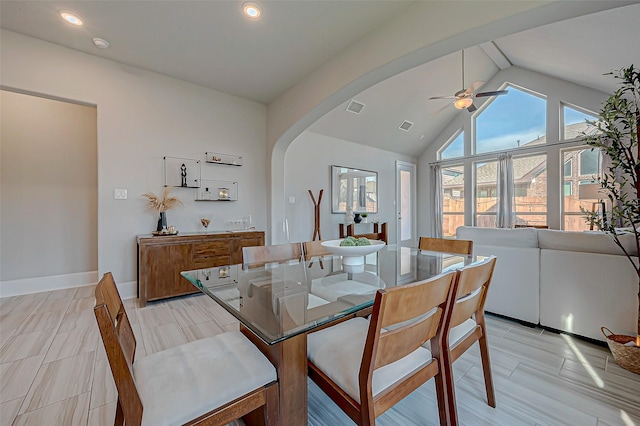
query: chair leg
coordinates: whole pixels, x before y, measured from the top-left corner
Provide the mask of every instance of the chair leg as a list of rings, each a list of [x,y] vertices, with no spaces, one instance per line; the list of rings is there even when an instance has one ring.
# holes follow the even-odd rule
[[[279,383],[275,383],[266,389],[266,402],[264,408],[264,414],[265,424],[268,426],[277,426],[279,423]]]
[[[451,422],[449,411],[449,403],[448,399],[449,391],[446,386],[445,381],[443,370],[441,369],[439,373],[434,377],[435,383],[438,408],[440,423],[441,426],[446,426],[455,424]]]
[[[114,426],[123,426],[124,424],[124,415],[121,403],[119,397],[118,397],[117,401],[115,417],[114,422]]]
[[[491,366],[489,354],[488,346],[486,338],[486,329],[483,321],[481,325],[482,335],[478,341],[480,350],[485,385],[488,405],[494,408],[496,407],[494,388],[493,384]]]
[[[457,426],[458,424],[457,406],[456,402],[454,381],[452,365],[450,354],[448,350],[443,355],[441,364],[442,368],[441,373],[443,383],[445,400],[444,407],[446,411],[446,425],[453,426]],[[438,393],[438,382],[436,378],[436,390]],[[443,418],[441,415],[440,420],[442,425]],[[441,405],[438,400],[439,410],[440,410]]]

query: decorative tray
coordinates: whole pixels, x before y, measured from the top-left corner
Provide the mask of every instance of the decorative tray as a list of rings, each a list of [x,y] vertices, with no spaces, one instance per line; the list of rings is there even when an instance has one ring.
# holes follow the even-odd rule
[[[153,231],[152,230],[152,235],[155,236],[171,236],[178,235],[178,231],[172,232]]]

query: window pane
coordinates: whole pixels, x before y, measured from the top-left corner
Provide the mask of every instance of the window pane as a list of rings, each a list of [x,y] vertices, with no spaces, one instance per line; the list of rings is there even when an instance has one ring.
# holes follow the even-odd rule
[[[588,210],[592,210],[594,199],[580,199],[580,186],[595,183],[590,177],[597,174],[597,157],[596,155],[595,168],[595,173],[587,173],[583,176],[581,169],[578,175],[578,170],[574,171],[570,176],[566,176],[563,185],[563,201],[562,205],[563,225],[563,230],[574,231],[579,231],[588,230],[589,226],[585,221],[585,217],[581,212],[580,207]],[[564,163],[571,162],[576,163],[580,163],[580,170],[584,164],[593,166],[593,154],[598,155],[596,151],[592,152],[589,148],[579,148],[562,152]]]
[[[497,161],[482,163],[475,163],[476,169],[476,201],[475,205],[476,219],[476,226],[483,227],[495,227],[496,201],[496,185]]]
[[[460,134],[447,144],[445,149],[440,153],[440,158],[445,159],[461,157],[464,155],[464,132],[461,132]]]
[[[596,130],[595,127],[587,125],[586,120],[594,121],[598,119],[596,116],[582,112],[565,105],[562,106],[564,125],[563,132],[561,136],[562,140],[567,140],[576,139],[586,132],[588,133]]]
[[[546,155],[535,155],[537,156],[521,157],[513,159],[514,179],[516,187],[515,200],[516,224],[529,225],[547,225],[547,178]]]
[[[443,236],[448,237],[455,236],[455,230],[460,226],[464,225],[464,167],[461,165],[441,168],[443,188]]]
[[[565,177],[569,177],[572,175],[572,171],[573,161],[571,160],[564,162],[564,175]]]
[[[483,153],[526,146],[542,144],[546,143],[546,100],[510,86],[508,95],[498,96],[476,119],[476,153]]]
[[[597,150],[585,149],[580,152],[580,175],[594,175],[598,173],[598,161],[599,153]]]

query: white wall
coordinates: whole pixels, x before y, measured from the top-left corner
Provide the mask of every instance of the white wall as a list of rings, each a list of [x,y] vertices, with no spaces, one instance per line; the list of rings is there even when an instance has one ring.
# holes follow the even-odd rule
[[[344,222],[344,214],[331,214],[331,164],[378,172],[378,184],[379,212],[377,216],[381,222],[388,222],[390,243],[395,242],[396,235],[395,210],[395,164],[396,160],[416,163],[414,158],[306,131],[293,141],[286,152],[285,161],[285,200],[294,195],[296,204],[286,204],[286,216],[289,223],[289,238],[291,242],[308,241],[312,239],[314,226],[314,205],[307,191],[311,189],[317,202],[319,190],[324,189],[321,205],[321,234],[323,240],[337,239],[339,235],[339,224]]]
[[[199,214],[203,212],[214,214],[210,229],[222,229],[228,220],[252,214],[258,230],[266,227],[266,109],[264,105],[143,70],[131,67],[4,30],[0,38],[2,71],[0,83],[4,87],[97,105],[98,137],[98,273],[112,271],[117,283],[133,294],[137,277],[135,235],[148,233],[155,228],[156,216],[145,211],[145,201],[140,195],[148,191],[159,192],[163,185],[163,155],[203,159],[206,151],[244,155],[244,167],[203,165],[203,178],[237,180],[239,184],[239,202],[194,202],[194,189],[175,189],[185,205],[168,212],[169,222],[183,232],[200,230]],[[128,189],[128,200],[114,200],[114,188]],[[62,238],[60,244],[68,244]]]
[[[542,74],[513,66],[499,72],[483,86],[483,90],[498,90],[505,81],[546,96],[547,112],[546,122],[547,130],[547,145],[558,144],[560,132],[560,103],[575,105],[596,113],[600,110],[602,103],[609,96],[602,92]],[[438,135],[430,142],[428,148],[420,157],[418,163],[418,210],[427,212],[417,226],[419,235],[430,235],[431,209],[425,207],[431,205],[431,192],[432,181],[429,163],[436,161],[438,151],[458,129],[463,128],[465,132],[465,155],[471,154],[471,137],[473,118],[482,112],[484,105],[491,101],[489,97],[482,104],[478,104],[478,110],[473,115],[464,110],[459,111],[455,119]],[[553,229],[560,229],[561,215],[561,191],[563,185],[559,185],[561,168],[560,150],[578,143],[571,143],[567,145],[547,147],[547,190],[548,226]],[[471,225],[473,219],[472,204],[473,206],[472,191],[466,189],[464,194],[470,194],[465,199],[465,225]],[[472,161],[478,161],[478,159],[465,161],[465,187],[471,181],[472,171]]]
[[[0,193],[2,198],[0,228],[1,261],[0,282],[13,281],[29,278],[90,272],[95,277],[97,266],[97,149],[96,108],[4,91],[0,92],[2,110],[0,117],[1,142]]]

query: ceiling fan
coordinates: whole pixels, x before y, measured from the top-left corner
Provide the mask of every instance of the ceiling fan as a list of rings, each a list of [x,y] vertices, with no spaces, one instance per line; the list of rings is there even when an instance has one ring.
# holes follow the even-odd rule
[[[480,81],[475,82],[465,89],[464,78],[464,50],[462,50],[462,86],[463,88],[452,96],[438,96],[429,98],[429,100],[440,99],[455,99],[453,105],[458,109],[467,109],[470,113],[477,109],[473,103],[473,98],[482,97],[497,96],[507,94],[508,90],[491,91],[485,92],[473,93],[485,83]],[[448,106],[446,106],[435,112],[438,113]]]

